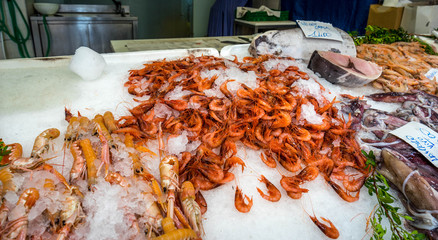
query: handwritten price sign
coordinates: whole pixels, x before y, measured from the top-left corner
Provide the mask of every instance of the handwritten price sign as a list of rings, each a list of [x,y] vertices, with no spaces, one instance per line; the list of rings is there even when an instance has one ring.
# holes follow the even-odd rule
[[[297,22],[306,37],[309,38],[328,39],[332,40],[341,41],[342,43],[343,40],[339,32],[330,23],[326,23],[317,21],[307,21],[297,20]]]
[[[404,140],[427,158],[433,164],[438,168],[438,133],[426,126],[420,123],[416,122],[409,122],[409,123],[397,129],[390,132],[392,134]]]
[[[434,80],[434,77],[437,81],[438,79],[438,68],[432,68],[424,75],[431,80]]]

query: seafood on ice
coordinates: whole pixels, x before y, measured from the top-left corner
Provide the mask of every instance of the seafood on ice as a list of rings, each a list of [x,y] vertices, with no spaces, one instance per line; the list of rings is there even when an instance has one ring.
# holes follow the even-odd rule
[[[431,55],[427,54],[422,46],[417,42],[397,42],[390,44],[363,44],[357,47],[357,57],[365,60],[374,62],[383,68],[382,75],[374,81],[372,83],[373,86],[386,92],[412,92],[415,90],[420,90],[430,94],[437,94],[437,83],[436,79],[429,79],[424,75],[432,68],[438,68],[438,56]]]
[[[235,194],[229,196],[238,213],[250,214],[259,199],[273,205],[282,198],[300,199],[310,191],[305,186],[319,177],[347,204],[359,200],[360,189],[369,173],[349,117],[342,114],[335,106],[336,102],[321,85],[301,68],[293,58],[263,55],[256,58],[249,57],[231,60],[210,56],[190,56],[176,60],[164,60],[145,63],[143,68],[130,71],[125,86],[135,103],[124,116],[115,116],[108,112],[86,117],[66,110],[65,114],[68,127],[58,135],[65,138],[62,149],[55,149],[50,145],[58,138],[56,130],[44,131],[41,151],[29,157],[23,157],[16,144],[10,146],[18,151],[11,152],[0,176],[3,188],[2,196],[4,224],[0,233],[6,236],[16,232],[29,237],[71,239],[96,238],[96,232],[89,229],[111,229],[99,233],[101,238],[139,239],[156,238],[196,239],[205,237],[203,216],[208,210],[208,203],[203,196],[205,192],[227,184],[234,185]],[[234,170],[246,173],[251,165],[249,161],[259,161],[278,174],[280,180],[274,182],[269,175],[256,175],[258,187],[256,195],[249,194],[245,185],[239,183]],[[330,239],[341,237],[335,223],[329,215],[305,218]],[[260,159],[243,160],[237,153],[243,149],[259,150]],[[19,196],[31,189],[34,202],[23,202]],[[21,219],[19,230],[10,215],[11,211]],[[167,148],[174,141],[182,142],[183,148]],[[19,211],[13,209],[18,202],[25,206]],[[158,141],[158,152],[149,150]],[[151,160],[158,158],[158,163]]]
[[[102,127],[93,118],[83,129],[77,128],[81,135],[74,131],[66,131],[64,148],[56,151],[62,155],[56,157],[50,147],[33,157],[24,157],[12,151],[6,156],[8,163],[4,161],[0,173],[2,192],[0,218],[0,229],[1,239],[24,239],[28,237],[66,239],[83,239],[87,237],[95,238],[88,234],[90,228],[99,228],[98,224],[110,224],[114,232],[100,233],[99,237],[126,239],[142,239],[174,237],[184,237],[184,239],[193,239],[204,236],[200,214],[200,208],[195,200],[195,191],[189,189],[166,198],[159,198],[166,194],[157,183],[160,176],[155,177],[149,173],[145,161],[145,147],[140,143],[133,144],[132,136],[127,133],[116,134],[118,127],[117,123],[111,116],[108,121],[104,121]],[[40,149],[41,141],[41,136],[46,136],[48,132],[60,133],[58,129],[50,128],[38,136],[33,149]],[[84,116],[74,116],[66,110],[66,116],[71,114],[68,130],[80,118],[88,118]],[[170,224],[174,224],[178,229],[170,230],[163,225],[166,220]],[[101,127],[111,136],[111,147],[102,131]],[[47,163],[54,158],[65,165]],[[175,189],[180,189],[178,181],[171,181]],[[50,140],[57,138],[60,134],[50,134]],[[106,197],[118,205],[108,204]],[[163,186],[165,178],[161,175],[161,181]],[[163,163],[169,161],[163,156]],[[11,149],[19,144],[11,144]],[[75,135],[73,143],[70,136]],[[113,114],[106,112],[104,116]],[[175,210],[176,214],[168,214]],[[103,115],[97,114],[97,118]],[[114,208],[110,212],[108,208]],[[66,147],[68,142],[70,148]]]
[[[292,57],[296,59],[301,59],[307,62],[310,60],[311,56],[315,50],[324,51],[331,51],[355,57],[356,55],[356,48],[353,40],[350,35],[341,29],[335,28],[340,34],[342,38],[342,42],[333,40],[309,38],[308,39],[300,28],[292,28],[294,29],[280,30],[274,30],[268,31],[257,36],[253,39],[249,47],[248,52],[255,57],[263,55],[273,55],[283,57]]]
[[[419,122],[436,131],[438,130],[438,97],[419,91],[413,90],[413,93],[378,93],[367,96],[368,99],[379,102],[396,103],[400,105],[395,111],[389,112],[371,108],[365,100],[354,99],[344,106],[344,110],[353,116],[352,127],[357,130],[361,145],[365,149],[372,150],[380,162],[378,171],[388,179],[400,192],[401,197],[406,199],[405,204],[409,214],[413,217],[414,221],[409,221],[409,224],[423,231],[433,239],[437,239],[438,233],[438,169],[418,151],[406,142],[391,134],[389,132],[413,121]]]
[[[312,55],[308,65],[308,68],[319,74],[328,81],[332,83],[348,87],[358,87],[363,86],[371,82],[380,76],[382,72],[382,68],[376,64],[362,59],[329,51],[315,51]]]

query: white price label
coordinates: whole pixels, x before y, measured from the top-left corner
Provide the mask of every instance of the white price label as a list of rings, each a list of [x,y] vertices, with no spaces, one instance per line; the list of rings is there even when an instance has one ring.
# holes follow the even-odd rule
[[[428,79],[433,80],[434,80],[435,77],[438,81],[438,69],[436,68],[431,68],[425,75]]]
[[[339,41],[343,41],[342,37],[338,30],[335,29],[332,25],[333,24],[323,22],[315,21],[307,21],[297,20],[297,22],[304,34],[307,38],[311,38],[326,39]]]
[[[410,122],[397,129],[390,132],[392,134],[404,140],[418,151],[423,155],[434,165],[438,168],[438,133],[423,124],[416,122]]]

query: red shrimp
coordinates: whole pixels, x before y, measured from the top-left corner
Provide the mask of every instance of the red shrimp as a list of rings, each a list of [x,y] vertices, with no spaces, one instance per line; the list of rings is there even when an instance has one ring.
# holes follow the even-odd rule
[[[280,200],[281,196],[281,194],[279,190],[268,180],[263,176],[262,174],[259,180],[264,183],[265,183],[268,190],[268,194],[263,193],[263,192],[261,189],[257,188],[258,191],[263,198],[267,200],[272,202],[276,202]]]
[[[235,208],[240,212],[245,213],[249,212],[253,204],[253,201],[252,196],[250,199],[247,195],[243,195],[242,190],[237,186],[236,185],[235,196]],[[245,204],[245,199],[248,202],[246,203]]]
[[[328,182],[338,195],[344,200],[348,202],[354,202],[358,200],[359,198],[359,190],[356,195],[357,196],[354,196],[350,195],[347,191],[343,190],[339,185],[329,180]]]
[[[266,157],[265,157],[262,152],[261,155],[261,159],[268,167],[272,168],[276,168],[276,164],[277,165],[275,160],[272,155],[269,151],[265,151],[264,154],[265,152]]]
[[[332,239],[337,239],[339,236],[339,232],[332,222],[329,220],[325,218],[321,217],[321,219],[329,224],[329,226],[319,221],[315,215],[314,216],[310,216],[309,214],[309,216],[316,226],[328,237]]]
[[[224,170],[227,171],[237,164],[241,166],[242,170],[242,174],[246,166],[245,162],[240,158],[236,156],[232,156],[225,161]]]

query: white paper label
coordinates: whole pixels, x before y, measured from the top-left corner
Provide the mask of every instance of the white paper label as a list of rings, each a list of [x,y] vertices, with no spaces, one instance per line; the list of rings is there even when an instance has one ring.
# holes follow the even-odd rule
[[[429,160],[433,164],[438,168],[438,133],[426,126],[418,122],[410,122],[397,129],[390,132],[392,134],[402,139],[412,146]]]
[[[333,24],[323,22],[315,21],[307,21],[297,20],[297,22],[304,34],[307,38],[311,38],[326,39],[340,41],[342,42],[343,40],[340,33],[331,25]]]
[[[425,75],[428,79],[433,80],[434,80],[435,76],[438,81],[438,69],[436,68],[431,68]]]

